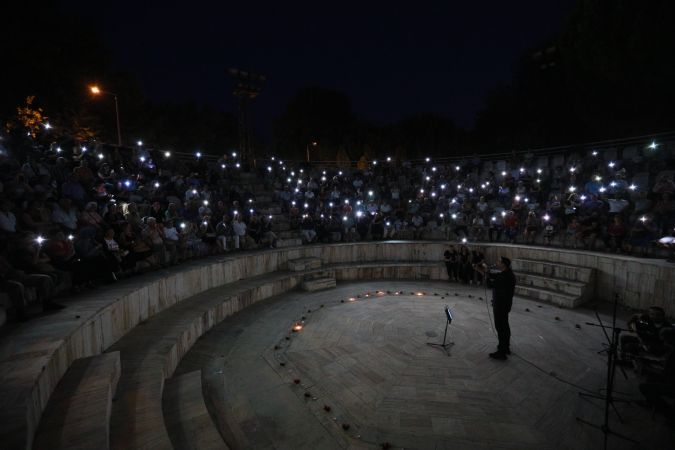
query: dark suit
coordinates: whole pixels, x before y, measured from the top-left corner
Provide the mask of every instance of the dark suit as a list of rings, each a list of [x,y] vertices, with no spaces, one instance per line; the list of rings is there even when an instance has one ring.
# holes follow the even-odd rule
[[[515,274],[509,268],[497,274],[489,274],[489,283],[493,289],[493,310],[495,326],[499,341],[498,348],[499,352],[504,353],[510,350],[510,328],[508,318],[512,305],[516,282]]]

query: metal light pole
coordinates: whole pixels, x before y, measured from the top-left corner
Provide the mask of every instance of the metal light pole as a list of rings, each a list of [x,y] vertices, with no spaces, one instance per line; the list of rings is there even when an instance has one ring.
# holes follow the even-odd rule
[[[116,122],[118,143],[118,147],[122,146],[121,130],[119,110],[118,98],[117,94],[110,92],[101,90],[98,86],[94,85],[90,87],[90,92],[94,95],[101,95],[99,94],[111,95],[114,99],[116,118]]]

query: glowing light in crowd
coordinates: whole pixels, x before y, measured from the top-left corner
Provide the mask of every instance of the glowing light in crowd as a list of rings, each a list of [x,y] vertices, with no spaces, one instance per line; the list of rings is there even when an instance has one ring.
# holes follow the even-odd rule
[[[424,194],[425,190],[424,192],[424,189],[420,189],[420,193],[423,194]]]
[[[506,176],[507,174],[507,172],[506,171],[502,171],[501,174],[502,176]]]
[[[592,154],[593,156],[597,156],[598,155],[598,151],[593,151]]]
[[[271,166],[268,166],[267,168],[268,172],[272,172],[272,170],[273,170]]]
[[[611,161],[608,163],[608,167],[613,168],[615,166],[615,162]]]
[[[467,238],[465,237],[463,238],[462,239],[462,243],[467,243]]]
[[[240,168],[240,163],[237,162],[235,165],[236,168]]]
[[[231,153],[232,157],[236,157],[237,155],[237,153],[235,152],[233,152]]]
[[[504,211],[501,212],[502,217],[505,217],[506,216],[506,212]]]
[[[234,210],[233,213],[234,216],[238,215],[238,210]]]
[[[345,221],[349,220],[348,219],[348,217],[347,216],[343,216],[342,220]]]
[[[645,216],[641,216],[639,220],[644,223],[645,222],[647,221],[647,217]]]
[[[48,122],[44,124],[45,129],[49,130],[49,129],[53,128],[52,127],[49,122]]]
[[[358,200],[356,203],[357,207],[358,206],[362,204],[361,200]]]
[[[70,234],[68,236],[68,240],[72,240],[70,241],[74,240],[74,235]]]
[[[495,222],[496,220],[496,216],[492,216],[491,219],[491,221]]]
[[[446,185],[445,184],[441,184],[440,188],[443,190],[447,189],[446,188]]]
[[[658,146],[655,141],[652,141],[650,145],[647,147],[653,150],[657,148]]]
[[[253,214],[254,213],[254,209],[249,209],[250,214]]]
[[[334,206],[333,202],[329,202],[329,207],[333,208],[332,207]]]
[[[519,202],[521,199],[522,198],[518,195],[517,195],[514,197],[515,201]]]
[[[538,168],[537,171],[538,174],[540,174],[544,171],[540,168]]]
[[[299,173],[300,171],[300,173],[304,173],[304,169],[300,169]]]
[[[271,158],[272,161],[275,161],[275,157],[273,155]]]
[[[86,146],[82,146],[81,149],[82,152],[86,152],[88,150]]]
[[[634,184],[631,184],[629,187],[630,190],[635,191],[637,188],[638,187]]]
[[[349,200],[347,199],[345,199],[344,202],[345,204],[349,204]]]
[[[124,184],[126,187],[130,187],[131,186],[131,182],[130,180],[126,180],[125,182],[124,180]]]
[[[209,203],[208,200],[203,200],[203,204],[206,206],[208,206]]]
[[[268,218],[270,220],[272,220],[273,216],[271,215],[269,215]]]
[[[606,190],[607,189],[603,186],[599,188],[599,192],[602,193],[604,193]]]
[[[339,170],[338,175],[342,176],[344,174],[342,173],[344,172],[340,171]]]
[[[576,187],[575,186],[571,186],[568,188],[569,192],[574,192],[576,191]]]
[[[289,176],[287,179],[288,184],[289,183],[293,181],[292,180]]]
[[[104,159],[104,155],[101,153],[98,154],[98,159],[100,160]]]
[[[430,181],[431,179],[431,177],[430,176],[426,176],[425,179],[426,181]]]
[[[154,185],[155,188],[159,188],[160,187],[160,183],[159,182],[155,182]]]
[[[197,190],[195,189],[193,189],[192,192],[193,195],[196,195],[197,194]]]
[[[39,235],[38,235],[35,240],[38,244],[38,245],[42,245],[42,244],[45,240],[45,238]]]
[[[165,151],[164,154],[165,158],[169,158],[171,156],[171,152],[169,151]]]
[[[387,227],[390,227],[391,226],[391,222],[387,221],[386,224]]]
[[[361,218],[363,214],[362,211],[357,211],[356,213],[356,217],[360,218],[360,216]]]
[[[425,160],[428,164],[431,160],[431,159],[430,157],[426,157]]]
[[[306,209],[309,207],[308,203],[305,203],[304,206],[305,210]]]
[[[370,191],[368,191],[368,194],[371,198],[374,194],[372,190]]]
[[[144,156],[140,156],[139,159],[142,163],[145,162],[146,158]]]
[[[391,162],[392,158],[391,157],[387,157],[386,160],[387,162]]]
[[[525,172],[525,168],[521,167],[519,170],[520,173],[524,173]]]
[[[457,214],[453,213],[451,216],[452,219],[456,219],[457,218]]]
[[[541,183],[541,179],[539,178],[537,178],[536,181],[537,183]]]
[[[529,202],[529,198],[527,197],[525,197],[524,200],[525,203],[528,203]]]
[[[576,167],[570,167],[569,169],[570,173],[574,173],[576,171]]]
[[[462,185],[460,184],[459,185],[458,183],[457,188],[459,191],[462,187]]]
[[[543,217],[544,221],[548,221],[550,220],[550,216],[547,214],[546,213]]]
[[[469,192],[472,193],[474,192],[474,189],[473,188],[469,188]]]
[[[435,192],[431,192],[431,197],[435,197],[436,195],[436,193]]]
[[[378,164],[377,160],[373,160],[373,165],[377,165]]]
[[[461,169],[461,168],[458,164],[456,167],[455,165],[455,170],[458,171],[462,170]]]
[[[57,153],[61,153],[62,152],[62,148],[61,147],[57,147],[56,151]]]
[[[143,142],[140,140],[138,140],[137,143],[138,146],[143,146]]]
[[[442,213],[440,213],[439,216],[439,218],[443,219],[444,218],[444,214]]]
[[[434,165],[432,168],[433,173],[434,172],[438,171],[437,170],[437,169]]]
[[[221,169],[225,169],[226,168],[226,164],[221,164]]]
[[[195,154],[196,158],[200,158],[202,157],[202,153],[198,151]]]
[[[584,195],[581,195],[580,198],[583,202],[584,201],[588,198]]]
[[[186,228],[186,224],[185,223],[181,223],[180,226],[180,228],[184,229]]]
[[[595,176],[595,181],[599,181],[598,182],[602,180],[602,177],[598,175]]]
[[[610,186],[612,187],[616,187],[617,183],[615,181],[611,181],[613,182],[610,182]]]

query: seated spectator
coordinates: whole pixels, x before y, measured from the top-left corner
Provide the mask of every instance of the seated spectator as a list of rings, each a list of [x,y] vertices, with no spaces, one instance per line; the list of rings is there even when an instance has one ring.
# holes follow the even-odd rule
[[[169,253],[172,257],[171,262],[173,264],[177,263],[181,259],[185,259],[185,249],[186,247],[181,235],[178,231],[173,220],[167,219],[164,224],[163,231],[166,245],[169,249]]]
[[[278,239],[276,234],[272,230],[272,222],[271,217],[263,217],[262,223],[261,234],[261,242],[265,245],[269,245],[269,248],[276,248]],[[332,227],[328,227],[330,231],[334,232],[336,230]],[[339,233],[339,224],[337,229]]]
[[[540,223],[539,219],[534,211],[529,211],[528,215],[526,219],[525,224],[524,236],[526,244],[534,244],[540,227]]]
[[[607,248],[614,252],[621,250],[623,248],[623,244],[627,231],[623,219],[620,215],[615,215],[612,219],[610,225],[608,226],[605,244]]]
[[[5,200],[0,202],[0,231],[2,234],[11,235],[17,232],[16,231],[17,220],[16,217],[12,210],[13,210],[13,206],[10,201]]]
[[[500,242],[503,230],[503,217],[501,213],[496,213],[491,217],[490,224],[488,232],[489,240],[491,242],[495,241]]]
[[[85,207],[83,212],[80,214],[79,221],[82,227],[92,227],[96,229],[101,229],[104,222],[102,217],[99,214],[97,210],[99,206],[94,202],[88,202]]]
[[[510,243],[515,243],[517,238],[519,225],[517,216],[513,210],[509,210],[506,214],[504,221],[504,227],[505,235]]]
[[[104,252],[104,248],[102,244],[96,240],[96,229],[92,227],[87,227],[80,230],[74,245],[76,254],[79,259],[91,269],[92,278],[89,283],[91,285],[97,281],[117,281],[116,272],[120,271],[119,263],[116,259],[109,257]],[[114,232],[110,231],[114,237]]]
[[[126,222],[132,226],[133,230],[138,231],[142,229],[143,224],[143,220],[141,215],[138,210],[137,204],[133,202],[123,204],[123,212]]]
[[[578,242],[581,236],[581,225],[577,217],[573,217],[566,227],[563,235],[562,246],[566,247],[568,240],[571,239],[574,250],[577,248]]]
[[[58,204],[54,206],[52,214],[52,221],[61,227],[65,232],[74,232],[77,230],[78,222],[77,210],[72,205],[71,200],[67,198],[61,198]]]
[[[471,232],[474,240],[483,240],[485,232],[485,222],[483,218],[482,214],[478,213],[472,221]]]
[[[309,215],[305,215],[302,221],[301,226],[301,230],[304,243],[313,243],[317,238],[316,225],[313,219]]]
[[[625,242],[624,248],[626,252],[631,253],[637,249],[643,256],[647,253],[651,244],[656,238],[656,231],[651,219],[647,216],[642,216],[634,222],[628,233],[628,236]]]
[[[547,215],[544,219],[544,230],[543,234],[545,243],[545,245],[550,246],[557,232],[557,225],[558,219],[555,217],[551,217]]]
[[[243,250],[241,244],[245,237],[247,232],[247,227],[245,223],[241,220],[241,216],[238,214],[234,216],[232,224],[234,245],[234,250]]]
[[[141,237],[137,235],[130,223],[127,223],[123,228],[119,236],[119,245],[122,250],[126,250],[127,252],[122,261],[122,268],[129,270],[136,270],[138,263],[142,262],[149,266],[151,263],[147,260],[152,257],[153,253],[152,249]]]

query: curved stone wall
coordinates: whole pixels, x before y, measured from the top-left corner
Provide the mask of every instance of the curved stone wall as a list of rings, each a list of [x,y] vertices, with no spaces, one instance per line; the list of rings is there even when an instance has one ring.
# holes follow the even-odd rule
[[[59,380],[74,360],[100,353],[109,347],[130,330],[149,317],[179,302],[212,288],[254,276],[285,269],[287,260],[310,256],[321,258],[324,265],[341,265],[336,270],[337,279],[359,279],[392,277],[446,279],[441,261],[448,243],[436,242],[387,241],[292,247],[209,259],[125,281],[94,294],[77,297],[64,311],[32,321],[0,342],[0,389],[2,394],[0,422],[0,440],[18,433],[26,433],[29,443],[45,406]],[[675,315],[675,301],[672,291],[675,286],[675,266],[662,260],[644,259],[608,254],[537,247],[525,247],[502,244],[477,244],[483,249],[488,259],[494,261],[500,256],[542,260],[597,268],[596,297],[609,302],[617,292],[623,305],[641,309],[651,305],[661,305],[670,316]],[[380,262],[427,262],[418,268],[404,268],[379,264],[354,270],[349,265]]]

